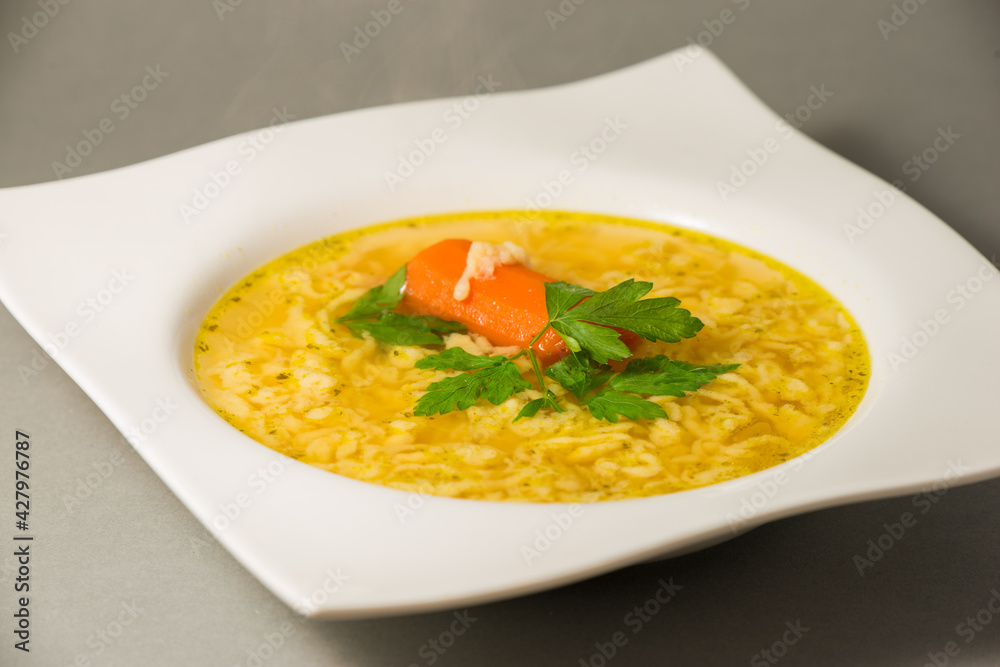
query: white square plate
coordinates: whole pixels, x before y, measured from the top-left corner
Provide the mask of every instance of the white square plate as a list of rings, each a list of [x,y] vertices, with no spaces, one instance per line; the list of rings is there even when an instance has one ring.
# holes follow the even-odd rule
[[[0,191],[0,298],[18,320],[102,409],[170,488],[235,557],[287,604],[314,617],[345,618],[446,608],[526,593],[719,540],[768,520],[831,505],[906,493],[934,484],[968,483],[1000,474],[995,422],[1000,410],[1000,285],[995,268],[949,228],[902,193],[786,126],[708,52],[690,47],[611,74],[545,90],[413,103],[323,117],[229,138],[108,173]],[[808,274],[841,300],[863,328],[872,356],[871,386],[859,410],[839,433],[808,456],[739,480],[666,496],[583,506],[486,503],[417,496],[340,477],[284,458],[236,431],[201,401],[191,368],[194,336],[203,317],[222,291],[265,261],[316,239],[370,223],[450,211],[524,208],[532,205],[668,222],[714,234],[763,252]],[[873,212],[871,222],[853,230],[860,207]],[[416,510],[400,520],[403,505]]]

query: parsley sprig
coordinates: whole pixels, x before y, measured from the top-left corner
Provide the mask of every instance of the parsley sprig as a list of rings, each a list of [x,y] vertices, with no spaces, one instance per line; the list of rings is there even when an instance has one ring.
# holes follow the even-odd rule
[[[465,327],[458,323],[431,316],[410,315],[393,312],[403,298],[406,276],[405,264],[383,284],[370,289],[357,300],[346,314],[335,321],[346,326],[355,336],[362,337],[366,332],[376,340],[392,345],[408,346],[415,345],[439,345],[444,343],[440,334],[465,331]]]
[[[417,361],[416,367],[423,369],[470,371],[446,378],[430,385],[426,394],[419,399],[414,410],[415,415],[445,414],[454,410],[466,410],[484,397],[496,406],[513,395],[531,387],[530,383],[523,378],[513,359],[501,356],[480,356],[471,354],[460,348],[455,347]]]
[[[523,378],[515,360],[527,355],[543,396],[528,402],[514,419],[531,418],[544,408],[565,412],[556,394],[546,385],[546,376],[557,383],[596,418],[616,423],[620,417],[636,420],[667,417],[662,407],[642,396],[664,395],[680,397],[721,375],[736,369],[740,364],[697,366],[659,355],[631,360],[619,373],[607,362],[624,360],[632,354],[615,329],[628,330],[650,341],[676,342],[696,335],[705,326],[673,297],[642,299],[653,287],[652,283],[629,279],[601,293],[562,281],[544,284],[548,321],[527,347],[511,357],[473,355],[456,346],[416,361],[417,368],[460,372],[431,384],[414,408],[414,415],[429,416],[467,409],[484,398],[496,406],[533,385]],[[370,289],[336,322],[347,327],[357,337],[369,336],[390,345],[443,345],[442,334],[465,331],[465,326],[432,316],[413,315],[394,312],[403,298],[406,278],[405,264],[383,284]],[[544,371],[531,347],[552,327],[564,341],[571,352]]]
[[[678,342],[683,338],[693,337],[705,325],[688,311],[677,307],[681,301],[672,297],[657,298],[641,300],[653,287],[652,283],[629,279],[603,292],[598,293],[582,287],[563,282],[547,283],[545,291],[550,324],[574,352],[584,351],[597,362],[605,363],[609,360],[621,360],[631,356],[631,350],[619,339],[619,333],[610,327],[628,330],[650,341]]]
[[[695,366],[660,355],[631,360],[621,372],[615,372],[608,362],[625,360],[632,354],[615,329],[625,329],[651,341],[677,342],[694,336],[705,325],[671,297],[642,299],[652,288],[652,283],[629,279],[601,293],[564,282],[545,283],[548,321],[526,348],[512,357],[473,355],[457,347],[420,359],[415,366],[422,369],[455,370],[462,373],[431,384],[415,406],[414,415],[428,416],[466,409],[484,398],[496,405],[532,386],[521,375],[514,361],[525,354],[529,358],[543,396],[527,403],[514,420],[532,417],[545,407],[560,412],[565,410],[555,393],[547,387],[545,375],[557,382],[596,418],[616,422],[621,417],[635,420],[667,417],[660,405],[641,397],[653,395],[681,396],[722,374],[736,369],[738,364]],[[572,352],[543,372],[532,347],[551,326],[563,339]]]
[[[615,373],[610,365],[597,363],[580,353],[572,353],[550,367],[545,373],[570,393],[597,418],[617,423],[619,415],[632,419],[666,417],[666,413],[656,403],[641,398],[637,395],[665,395],[681,397],[722,374],[736,369],[738,364],[699,366],[672,360],[663,355],[633,359],[621,372]]]

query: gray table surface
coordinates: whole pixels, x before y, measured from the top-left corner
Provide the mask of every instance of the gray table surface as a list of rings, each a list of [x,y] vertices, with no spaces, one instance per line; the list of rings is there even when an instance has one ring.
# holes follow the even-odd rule
[[[467,610],[474,623],[442,653],[432,645],[451,624],[452,611],[351,622],[309,622],[294,615],[229,556],[171,494],[83,392],[53,362],[28,379],[19,370],[40,349],[4,309],[0,309],[0,433],[28,430],[34,442],[32,633],[29,655],[13,649],[13,557],[0,554],[0,665],[601,665],[600,646],[625,629],[628,641],[607,664],[1000,665],[1000,617],[987,606],[1000,589],[1000,480],[951,489],[862,577],[853,561],[903,513],[916,510],[913,496],[860,504],[782,520],[700,553],[627,569],[563,588]],[[471,93],[477,76],[491,74],[509,90],[567,82],[626,66],[697,40],[707,44],[770,106],[784,115],[805,102],[812,86],[825,86],[834,96],[801,128],[814,139],[887,180],[901,180],[909,193],[991,258],[1000,250],[1000,4],[993,0],[843,0],[836,2],[561,0],[543,0],[411,2],[349,62],[340,47],[389,0],[326,2],[207,0],[201,2],[4,0],[0,14],[0,187],[52,180],[67,148],[108,116],[116,125],[71,176],[116,168],[267,124],[275,107],[303,118],[389,103]],[[635,634],[624,619],[669,577],[684,588]],[[170,73],[125,119],[111,105],[140,81],[147,66]],[[947,128],[961,136],[923,172],[906,166]],[[0,460],[2,497],[12,496],[12,453],[5,444]],[[107,474],[87,495],[78,486],[93,470]],[[993,621],[972,632],[967,617]],[[5,520],[1,531],[7,545],[13,530]]]

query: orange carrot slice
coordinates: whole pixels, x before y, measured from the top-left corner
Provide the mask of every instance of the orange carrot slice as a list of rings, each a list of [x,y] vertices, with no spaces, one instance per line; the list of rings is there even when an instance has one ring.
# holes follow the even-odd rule
[[[422,250],[407,264],[405,294],[402,305],[407,312],[434,316],[461,323],[471,332],[482,335],[494,345],[526,347],[548,321],[544,283],[556,280],[521,265],[496,266],[492,279],[471,279],[469,296],[460,302],[453,297],[454,289],[464,271],[471,241],[462,239],[448,239]],[[569,352],[562,338],[550,328],[532,347],[542,364],[552,364]],[[622,340],[631,347],[640,339],[626,331]]]

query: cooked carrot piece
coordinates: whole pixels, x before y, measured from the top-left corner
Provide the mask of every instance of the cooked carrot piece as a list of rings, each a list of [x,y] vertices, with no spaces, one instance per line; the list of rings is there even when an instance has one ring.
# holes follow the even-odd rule
[[[471,241],[459,239],[448,239],[429,247],[417,254],[407,265],[405,293],[402,305],[410,313],[431,315],[463,324],[469,331],[483,336],[496,346],[516,346],[525,348],[548,321],[544,283],[556,280],[519,264],[496,266],[492,278],[483,280],[471,279],[469,296],[460,302],[453,297],[454,290],[464,271]],[[550,329],[532,347],[542,364],[553,363],[569,352],[559,334]],[[624,341],[631,347],[639,338],[625,331]]]

